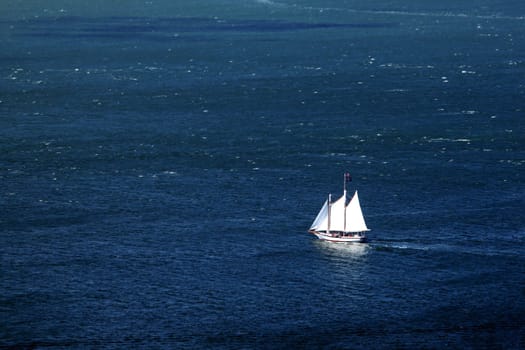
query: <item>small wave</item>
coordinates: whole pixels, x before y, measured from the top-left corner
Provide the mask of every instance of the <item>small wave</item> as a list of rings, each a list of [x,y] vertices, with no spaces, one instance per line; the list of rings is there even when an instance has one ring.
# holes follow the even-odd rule
[[[462,13],[440,12],[414,12],[406,11],[384,10],[354,10],[348,9],[349,12],[365,13],[372,14],[382,14],[402,16],[434,17],[466,18],[485,19],[517,20],[525,20],[525,16],[508,16],[496,14],[482,15],[470,14]]]
[[[498,14],[486,14],[486,15],[462,13],[446,12],[417,12],[393,10],[377,10],[355,9],[349,8],[327,7],[304,6],[297,4],[286,4],[270,0],[255,0],[256,3],[277,7],[286,8],[294,8],[302,10],[321,12],[329,11],[338,12],[343,12],[365,14],[390,15],[399,16],[435,17],[442,18],[450,17],[451,18],[468,18],[490,20],[490,19],[505,20],[525,20],[525,16],[513,16]]]
[[[382,68],[402,69],[433,69],[436,67],[432,65],[413,65],[398,63],[394,63],[388,62],[390,63],[380,64],[379,67]]]
[[[282,7],[285,5],[283,4],[277,3],[273,1],[269,0],[255,0],[256,3],[267,5],[273,6]]]

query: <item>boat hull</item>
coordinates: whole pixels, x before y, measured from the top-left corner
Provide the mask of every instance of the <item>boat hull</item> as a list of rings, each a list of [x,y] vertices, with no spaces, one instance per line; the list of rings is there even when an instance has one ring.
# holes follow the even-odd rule
[[[361,233],[359,234],[351,234],[333,233],[329,233],[314,231],[308,231],[319,239],[339,243],[343,243],[347,242],[352,243],[362,243],[368,241],[365,235]]]

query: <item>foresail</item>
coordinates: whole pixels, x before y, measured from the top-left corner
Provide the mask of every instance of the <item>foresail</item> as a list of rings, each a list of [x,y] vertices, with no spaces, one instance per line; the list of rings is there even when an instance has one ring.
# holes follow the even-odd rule
[[[310,228],[310,230],[325,230],[327,229],[328,207],[328,200],[326,200],[323,206],[312,224]],[[325,226],[324,228],[322,227]]]
[[[346,211],[346,232],[356,232],[369,231],[366,225],[361,209],[357,191],[356,191],[351,201],[347,206]]]

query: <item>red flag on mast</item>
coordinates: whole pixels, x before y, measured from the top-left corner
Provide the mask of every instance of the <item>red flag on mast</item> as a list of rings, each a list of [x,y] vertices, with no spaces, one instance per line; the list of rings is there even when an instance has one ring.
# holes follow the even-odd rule
[[[348,172],[344,174],[345,182],[349,182],[352,181],[352,176],[351,178],[350,172],[349,174]]]

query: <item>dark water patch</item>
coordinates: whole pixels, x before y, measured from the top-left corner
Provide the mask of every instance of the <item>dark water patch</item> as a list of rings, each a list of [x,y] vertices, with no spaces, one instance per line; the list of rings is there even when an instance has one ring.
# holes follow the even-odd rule
[[[165,18],[119,17],[99,18],[61,17],[59,18],[41,18],[14,22],[10,22],[14,27],[15,34],[21,36],[27,36],[57,38],[71,38],[75,37],[84,38],[105,38],[110,39],[140,35],[173,37],[183,33],[231,32],[284,32],[323,29],[381,29],[395,27],[396,23],[340,23],[290,22],[278,20],[224,20],[213,18]]]
[[[203,339],[205,343],[210,346],[230,345],[235,344],[239,346],[267,346],[278,349],[286,349],[291,347],[314,348],[368,348],[382,342],[383,346],[419,346],[428,347],[437,346],[448,338],[451,344],[457,343],[457,339],[452,341],[454,336],[465,338],[466,343],[482,345],[482,341],[476,341],[476,337],[485,337],[493,333],[492,341],[488,341],[485,345],[496,346],[521,344],[519,337],[515,339],[511,338],[506,340],[501,336],[506,333],[517,336],[524,323],[516,319],[502,322],[480,322],[468,324],[453,323],[448,325],[438,325],[430,327],[412,327],[400,324],[379,324],[367,325],[354,323],[341,325],[336,323],[329,325],[320,324],[315,328],[308,326],[292,331],[269,333],[259,333],[247,330],[239,331],[239,334],[211,334]],[[197,339],[201,338],[197,335]]]

